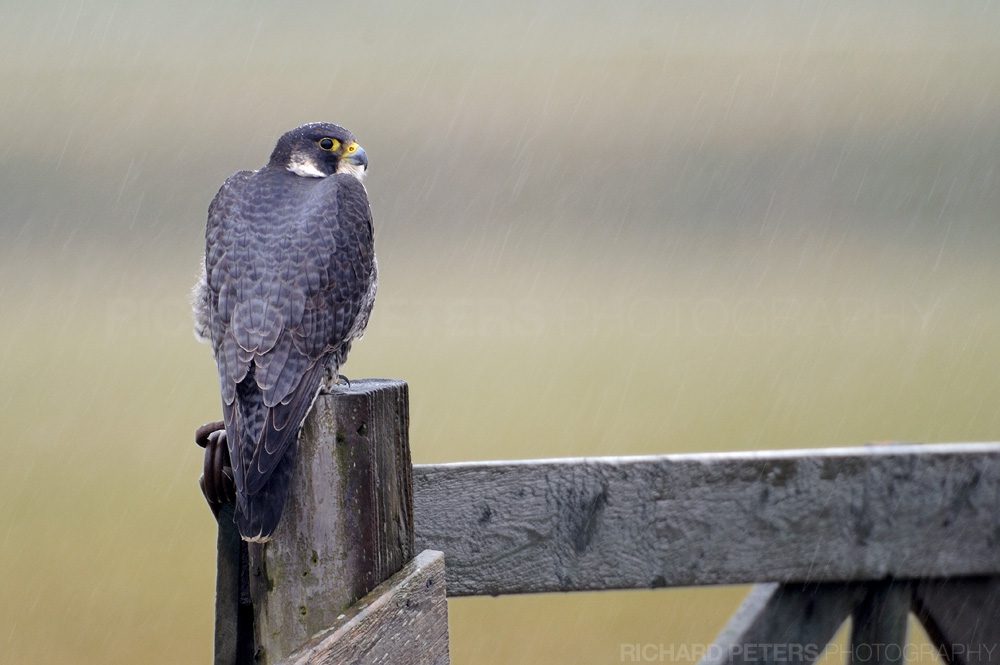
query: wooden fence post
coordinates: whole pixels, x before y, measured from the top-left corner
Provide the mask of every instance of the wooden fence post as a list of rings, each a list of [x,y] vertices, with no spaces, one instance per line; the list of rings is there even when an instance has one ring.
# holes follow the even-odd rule
[[[254,607],[257,662],[273,665],[281,662],[306,643],[311,636],[330,627],[355,602],[402,568],[414,555],[412,471],[408,441],[408,417],[407,384],[398,380],[359,380],[318,398],[302,430],[290,489],[282,520],[272,540],[264,545],[250,544],[250,588]]]
[[[886,580],[868,584],[866,597],[854,608],[852,615],[851,649],[849,662],[853,665],[900,665],[905,662],[904,653],[906,644],[907,620],[911,602],[911,588],[905,580]]]
[[[769,583],[755,585],[746,599],[717,638],[699,665],[809,665],[822,657],[825,648],[840,626],[866,594],[866,586],[856,584],[826,583],[811,584],[793,583],[786,584]]]

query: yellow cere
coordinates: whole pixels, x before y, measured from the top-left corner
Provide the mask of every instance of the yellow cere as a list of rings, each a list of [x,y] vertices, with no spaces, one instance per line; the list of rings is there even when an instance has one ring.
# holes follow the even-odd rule
[[[346,148],[346,153],[349,154],[356,152],[359,147],[358,143],[357,142],[353,142]]]

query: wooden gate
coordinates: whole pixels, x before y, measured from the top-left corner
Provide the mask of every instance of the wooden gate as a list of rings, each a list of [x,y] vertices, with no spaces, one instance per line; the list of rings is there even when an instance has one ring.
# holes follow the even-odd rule
[[[903,662],[907,613],[916,613],[947,663],[1000,663],[1000,444],[889,445],[811,450],[410,465],[407,386],[401,381],[364,380],[319,399],[303,430],[287,509],[273,541],[265,545],[240,543],[229,505],[220,509],[215,663],[338,663],[448,664],[447,596],[459,596],[752,583],[756,586],[707,654],[703,663],[813,663],[845,619],[852,618],[851,661],[868,665]]]

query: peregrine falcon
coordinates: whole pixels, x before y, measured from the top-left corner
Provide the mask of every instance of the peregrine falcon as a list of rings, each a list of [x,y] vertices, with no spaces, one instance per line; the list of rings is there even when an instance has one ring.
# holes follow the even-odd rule
[[[280,138],[266,165],[255,171],[240,171],[226,180],[209,207],[204,261],[193,299],[196,337],[211,344],[218,367],[226,436],[236,494],[235,518],[243,540],[254,542],[268,541],[277,526],[286,497],[300,428],[318,394],[335,385],[352,343],[364,333],[377,289],[377,265],[374,250],[372,217],[363,178],[368,167],[367,155],[349,131],[330,123],[312,123],[291,130]]]

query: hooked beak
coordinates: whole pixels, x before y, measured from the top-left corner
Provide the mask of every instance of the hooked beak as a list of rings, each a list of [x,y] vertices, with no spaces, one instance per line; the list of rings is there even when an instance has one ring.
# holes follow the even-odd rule
[[[354,144],[357,145],[357,149],[352,153],[343,155],[342,159],[348,162],[362,167],[367,171],[368,164],[368,160],[366,152],[360,145]]]

